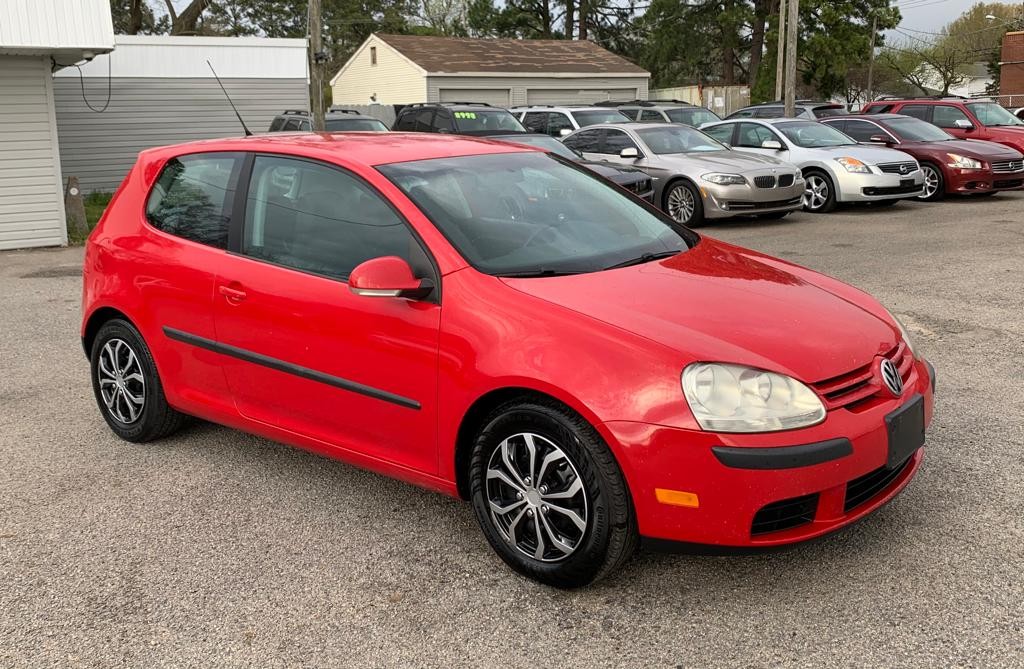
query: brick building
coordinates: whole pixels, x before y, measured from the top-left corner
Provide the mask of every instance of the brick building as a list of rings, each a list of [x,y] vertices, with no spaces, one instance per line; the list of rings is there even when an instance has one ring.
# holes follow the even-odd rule
[[[1024,31],[1007,32],[1003,41],[1001,56],[1000,87],[1000,101],[1011,106],[1024,106]]]

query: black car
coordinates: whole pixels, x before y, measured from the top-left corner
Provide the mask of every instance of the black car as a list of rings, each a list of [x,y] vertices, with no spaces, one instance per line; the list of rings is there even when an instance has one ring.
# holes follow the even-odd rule
[[[393,131],[418,132],[433,132],[466,135],[486,135],[498,133],[518,132],[527,133],[526,129],[508,110],[477,102],[446,102],[442,103],[418,103],[407,105],[400,110],[392,127]]]
[[[653,202],[654,189],[652,180],[646,173],[638,169],[625,166],[617,166],[606,163],[588,160],[561,142],[547,134],[539,133],[522,133],[511,132],[483,135],[484,138],[517,143],[537,147],[568,159],[613,182],[649,202]]]
[[[325,132],[387,132],[389,127],[377,118],[362,115],[357,110],[333,108],[325,114]],[[284,131],[311,131],[312,127],[310,112],[302,110],[287,110],[282,114],[278,115],[272,122],[269,129],[270,132]]]

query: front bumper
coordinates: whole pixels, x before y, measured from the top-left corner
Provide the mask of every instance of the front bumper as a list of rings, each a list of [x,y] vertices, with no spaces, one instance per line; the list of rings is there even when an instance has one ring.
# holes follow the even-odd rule
[[[945,176],[946,180],[945,187],[947,193],[972,194],[1008,190],[1015,190],[1024,188],[1024,171],[1000,173],[995,173],[991,169],[973,170],[967,170],[955,168],[948,168]]]
[[[922,194],[924,182],[923,172],[919,169],[906,175],[883,173],[851,173],[839,168],[836,172],[838,199],[843,202],[866,202],[915,197]]]
[[[701,181],[700,185],[705,217],[710,219],[791,211],[802,208],[802,200],[806,183],[800,178],[788,187],[759,188],[748,185],[724,186]]]
[[[921,394],[926,427],[931,421],[934,376],[929,364],[919,358],[899,400],[878,398],[855,409],[833,409],[822,424],[798,430],[760,434],[721,434],[631,422],[610,422],[603,425],[620,449],[620,460],[631,490],[641,535],[649,539],[743,549],[779,546],[818,537],[855,522],[890,501],[909,483],[922,463],[923,449],[918,449],[898,467],[886,468],[890,450],[885,417]],[[800,523],[775,530],[764,522],[766,508],[784,517],[796,509],[807,516]],[[674,499],[666,497],[665,490],[687,493]],[[752,454],[744,463],[744,448]]]

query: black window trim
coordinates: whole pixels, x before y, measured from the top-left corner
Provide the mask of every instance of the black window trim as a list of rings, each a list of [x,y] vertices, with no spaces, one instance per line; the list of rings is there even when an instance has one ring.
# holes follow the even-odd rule
[[[428,246],[415,228],[394,204],[377,188],[362,176],[343,166],[304,156],[286,153],[260,150],[253,152],[242,152],[244,161],[238,180],[229,225],[229,237],[227,254],[240,258],[339,283],[348,286],[348,275],[343,278],[302,269],[245,254],[242,249],[248,195],[254,163],[257,157],[282,158],[305,162],[335,170],[356,180],[381,199],[404,225],[421,248],[432,269],[433,277],[423,277],[433,282],[434,289],[429,296],[420,301],[430,302],[441,305],[442,276],[436,259]]]
[[[158,174],[149,185],[145,196],[142,200],[142,218],[149,229],[174,240],[183,241],[204,248],[225,253],[231,252],[231,237],[238,196],[239,185],[241,184],[241,175],[245,167],[246,151],[203,151],[199,150],[169,156],[161,163]],[[186,157],[197,156],[233,156],[235,163],[227,187],[228,191],[234,190],[235,198],[226,198],[223,207],[223,215],[228,221],[228,237],[227,248],[223,249],[162,230],[151,221],[149,215],[149,203],[157,183],[171,161]]]

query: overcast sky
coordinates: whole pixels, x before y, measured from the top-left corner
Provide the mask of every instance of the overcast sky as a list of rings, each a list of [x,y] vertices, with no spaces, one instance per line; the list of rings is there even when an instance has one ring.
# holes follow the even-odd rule
[[[978,2],[980,0],[897,0],[896,5],[900,10],[903,18],[900,27],[907,29],[936,32]]]

